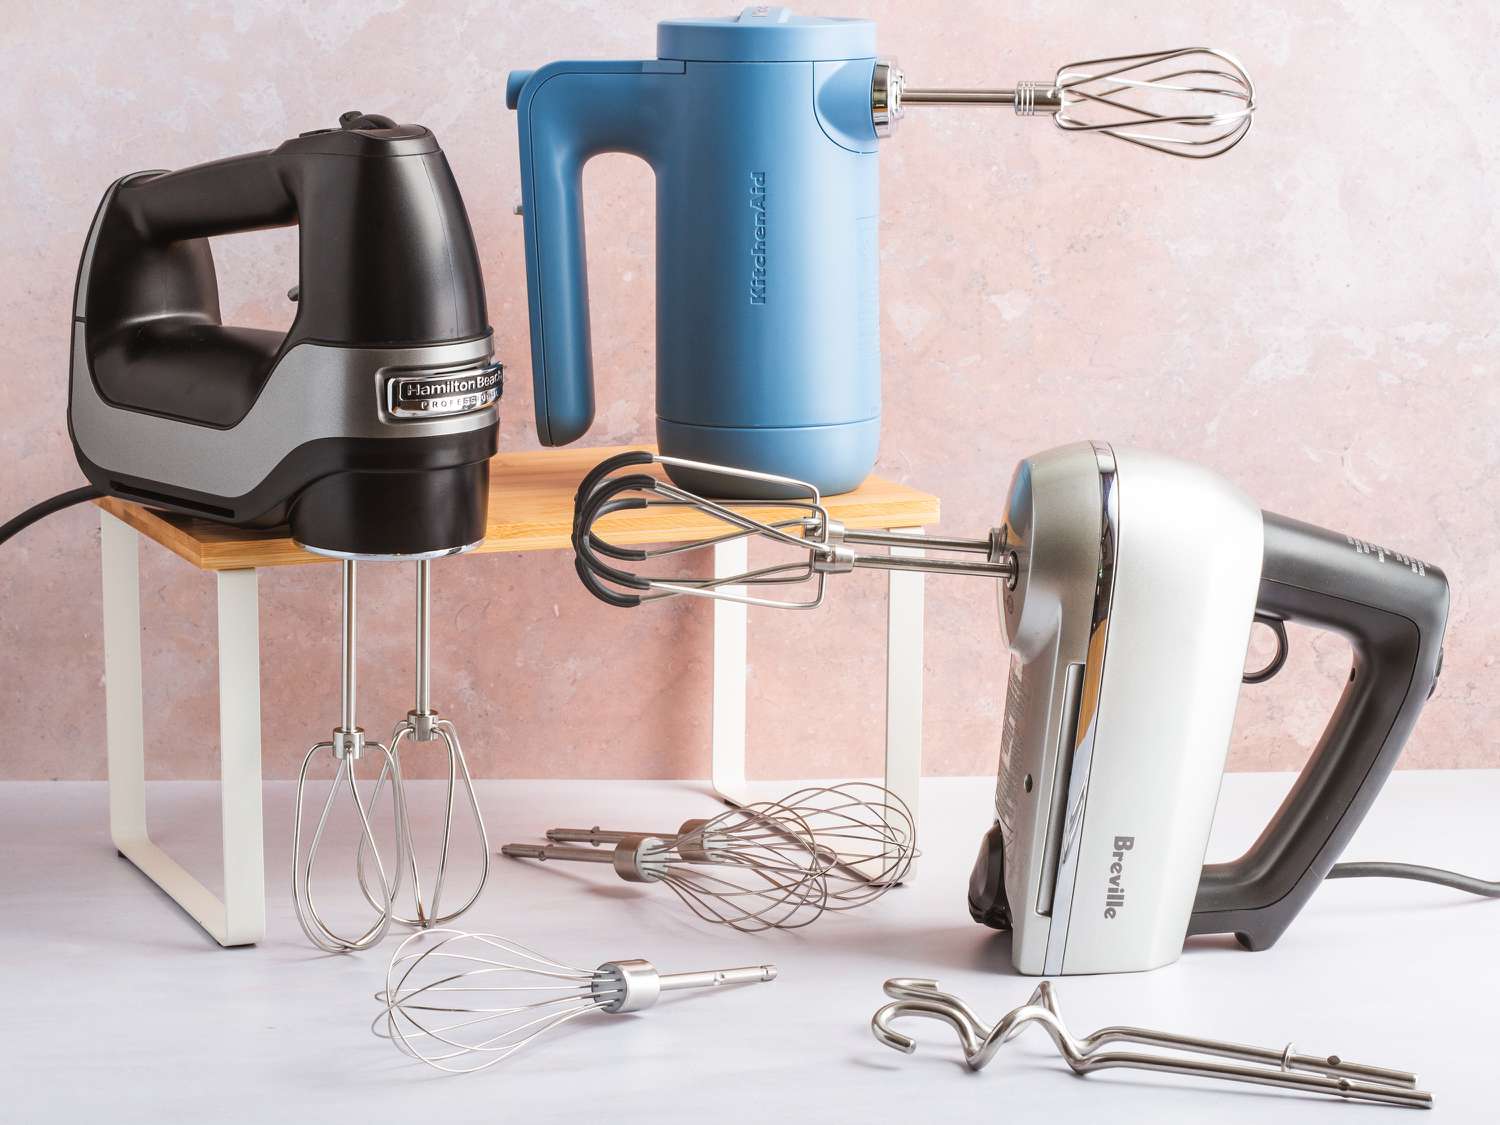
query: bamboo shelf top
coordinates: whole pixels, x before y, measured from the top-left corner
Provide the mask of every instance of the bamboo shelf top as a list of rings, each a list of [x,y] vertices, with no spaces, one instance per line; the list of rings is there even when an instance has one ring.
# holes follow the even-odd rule
[[[569,448],[499,454],[491,460],[488,517],[485,541],[472,553],[488,553],[570,549],[574,494],[582,477],[605,457],[647,445],[613,447]],[[111,497],[95,501],[102,508],[199,569],[216,571],[336,561],[303,550],[290,539],[285,528],[258,530],[237,528],[201,519],[158,512]],[[831,517],[854,529],[910,528],[936,524],[941,513],[938,497],[872,475],[853,492],[823,498]],[[613,514],[600,524],[621,545],[692,541],[710,537],[724,526],[692,510],[657,508]],[[748,504],[737,507],[759,518],[774,518],[785,513]]]

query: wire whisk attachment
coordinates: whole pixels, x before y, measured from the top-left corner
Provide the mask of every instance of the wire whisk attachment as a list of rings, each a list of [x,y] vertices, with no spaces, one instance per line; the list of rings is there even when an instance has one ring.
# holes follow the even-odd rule
[[[664,992],[772,981],[778,973],[774,965],[662,974],[648,961],[637,959],[608,961],[591,970],[567,965],[503,937],[437,927],[408,937],[392,954],[383,990],[375,995],[381,1009],[371,1028],[377,1035],[391,1040],[403,1053],[438,1070],[453,1073],[471,1073],[495,1066],[542,1036],[571,1021],[595,1013],[614,1014],[649,1009]]]
[[[1052,982],[1041,982],[1028,1001],[987,1027],[961,999],[939,990],[936,980],[897,977],[886,982],[883,991],[894,1000],[876,1011],[870,1025],[877,1041],[910,1055],[916,1041],[891,1026],[895,1020],[913,1015],[946,1022],[957,1032],[968,1068],[979,1071],[991,1061],[1000,1048],[1034,1023],[1047,1033],[1071,1069],[1079,1075],[1110,1068],[1129,1068],[1264,1085],[1342,1098],[1347,1100],[1419,1108],[1431,1108],[1432,1094],[1416,1089],[1416,1074],[1350,1062],[1336,1056],[1311,1056],[1297,1053],[1291,1044],[1277,1050],[1127,1026],[1108,1026],[1078,1040],[1063,1025]],[[1102,1050],[1113,1042],[1134,1044],[1176,1054]]]
[[[1168,155],[1194,159],[1217,157],[1235,147],[1248,134],[1256,106],[1254,85],[1241,64],[1227,52],[1211,48],[1193,47],[1071,62],[1059,69],[1051,82],[1020,82],[1010,89],[910,89],[893,62],[877,63],[872,94],[877,128],[889,131],[907,106],[1010,106],[1020,116],[1048,116],[1063,131],[1101,134]]]
[[[789,820],[788,837],[796,840],[803,828],[810,830],[828,889],[826,910],[847,910],[870,903],[904,880],[919,854],[916,844],[915,821],[908,806],[897,794],[873,782],[853,781],[830,786],[806,786],[778,800],[758,804],[755,809],[772,824],[782,814]],[[605,829],[558,828],[547,831],[547,838],[555,843],[617,844],[632,837],[653,836],[673,846],[688,862],[706,862],[716,841],[708,819],[685,820],[675,833],[644,833]]]
[[[796,479],[655,454],[644,450],[619,454],[600,463],[582,480],[576,495],[572,539],[578,576],[593,595],[613,606],[632,607],[669,597],[692,596],[778,609],[812,609],[822,604],[826,576],[862,568],[956,574],[1007,579],[1016,574],[1016,561],[995,530],[983,539],[946,538],[877,531],[856,531],[831,518],[815,485]],[[707,578],[688,573],[637,573],[623,564],[685,559],[715,546],[751,536],[762,538],[781,552],[782,559],[732,576]],[[612,541],[608,517],[652,507],[690,508],[703,517],[701,534],[688,542],[640,546]],[[772,488],[784,498],[732,504],[704,496],[646,472],[622,473],[624,469],[654,466],[674,466],[704,480],[723,480],[727,491]],[[928,558],[862,552],[856,548],[865,546],[955,553],[970,559]],[[744,591],[811,584],[802,594],[777,597]]]
[[[819,846],[810,826],[793,815],[776,814],[762,803],[732,809],[705,821],[689,821],[679,832],[660,836],[602,832],[599,840],[612,846],[598,849],[555,845],[505,844],[500,851],[506,856],[521,859],[608,864],[623,881],[664,885],[699,919],[745,932],[800,928],[816,920],[831,904],[826,873],[832,861],[828,852]]]

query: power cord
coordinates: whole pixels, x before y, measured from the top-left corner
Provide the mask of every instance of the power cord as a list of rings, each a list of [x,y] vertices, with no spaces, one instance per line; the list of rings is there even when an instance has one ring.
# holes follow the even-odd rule
[[[1369,877],[1403,879],[1437,884],[1452,889],[1487,898],[1500,898],[1500,881],[1489,881],[1447,870],[1412,864],[1376,861],[1339,863],[1331,867],[1327,879],[1339,879]]]
[[[90,485],[67,491],[36,504],[11,519],[0,526],[0,544],[4,543],[25,528],[47,516],[79,503],[102,497],[104,494],[96,487]]]

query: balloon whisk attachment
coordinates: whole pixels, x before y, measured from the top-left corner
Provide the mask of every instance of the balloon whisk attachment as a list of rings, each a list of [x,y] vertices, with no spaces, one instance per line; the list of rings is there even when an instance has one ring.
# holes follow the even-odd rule
[[[936,89],[911,87],[893,62],[877,63],[872,100],[877,127],[887,132],[909,107],[942,106],[955,107],[995,106],[1012,107],[1018,116],[1050,117],[1061,130],[1107,136],[1168,155],[1196,159],[1211,158],[1229,151],[1248,134],[1256,106],[1254,85],[1242,65],[1229,53],[1211,48],[1193,47],[1078,61],[1059,68],[1051,81],[1018,82],[1014,87],[987,89]]]
[[[847,910],[871,902],[905,879],[918,855],[914,819],[906,802],[887,788],[871,782],[853,781],[827,786],[808,786],[775,800],[753,806],[762,828],[796,843],[800,853],[804,830],[812,836],[814,854],[823,867],[822,877],[828,888],[825,910]],[[599,828],[554,828],[547,832],[548,840],[558,844],[616,845],[635,838],[655,838],[676,851],[686,862],[708,862],[721,846],[717,818],[685,820],[676,832],[652,833]]]
[[[409,936],[392,954],[383,990],[375,996],[381,1008],[371,1028],[409,1056],[443,1072],[470,1073],[496,1065],[543,1036],[582,1016],[640,1011],[655,1005],[662,993],[772,981],[778,973],[773,964],[683,973],[661,973],[648,961],[637,959],[607,961],[592,970],[564,964],[504,937],[440,928]]]
[[[809,825],[796,817],[777,813],[760,804],[731,809],[708,820],[689,821],[677,832],[659,836],[595,830],[600,848],[512,843],[500,849],[509,858],[609,865],[620,880],[664,886],[700,919],[744,932],[799,928],[816,920],[831,904],[830,888],[826,875],[833,859],[818,843]],[[591,835],[585,830],[552,830],[571,840]]]

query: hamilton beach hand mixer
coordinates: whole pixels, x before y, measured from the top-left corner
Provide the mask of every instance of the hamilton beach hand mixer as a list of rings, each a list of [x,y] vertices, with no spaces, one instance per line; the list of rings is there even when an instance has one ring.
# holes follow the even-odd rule
[[[364,948],[380,939],[393,920],[423,926],[458,914],[441,908],[456,790],[461,785],[482,846],[483,830],[464,758],[451,726],[431,709],[427,683],[430,654],[430,560],[470,548],[485,537],[489,458],[496,452],[502,372],[494,357],[477,252],[461,197],[442,150],[428,128],[352,111],[335,128],[307,131],[275,148],[174,171],[127,174],[108,189],[91,228],[80,266],[74,313],[69,425],[79,464],[98,492],[182,515],[260,529],[289,525],[292,538],[309,550],[343,560],[341,724],[301,763],[292,876],[299,920],[312,942],[328,951]],[[366,740],[355,716],[357,564],[377,559],[417,562],[417,703],[388,745]],[[222,324],[210,237],[286,225],[300,228],[297,316],[285,333]],[[356,876],[376,918],[353,936],[337,934],[313,903],[312,876],[336,800],[347,789],[359,824]],[[437,741],[448,752],[448,812],[429,898],[420,881],[399,761],[404,746]],[[314,761],[326,750],[335,764],[334,780],[303,857],[303,793]],[[391,867],[376,849],[370,811],[389,786],[397,840]],[[369,801],[361,797],[355,768],[366,750],[383,763]],[[411,909],[399,908],[403,877],[410,877]]]

